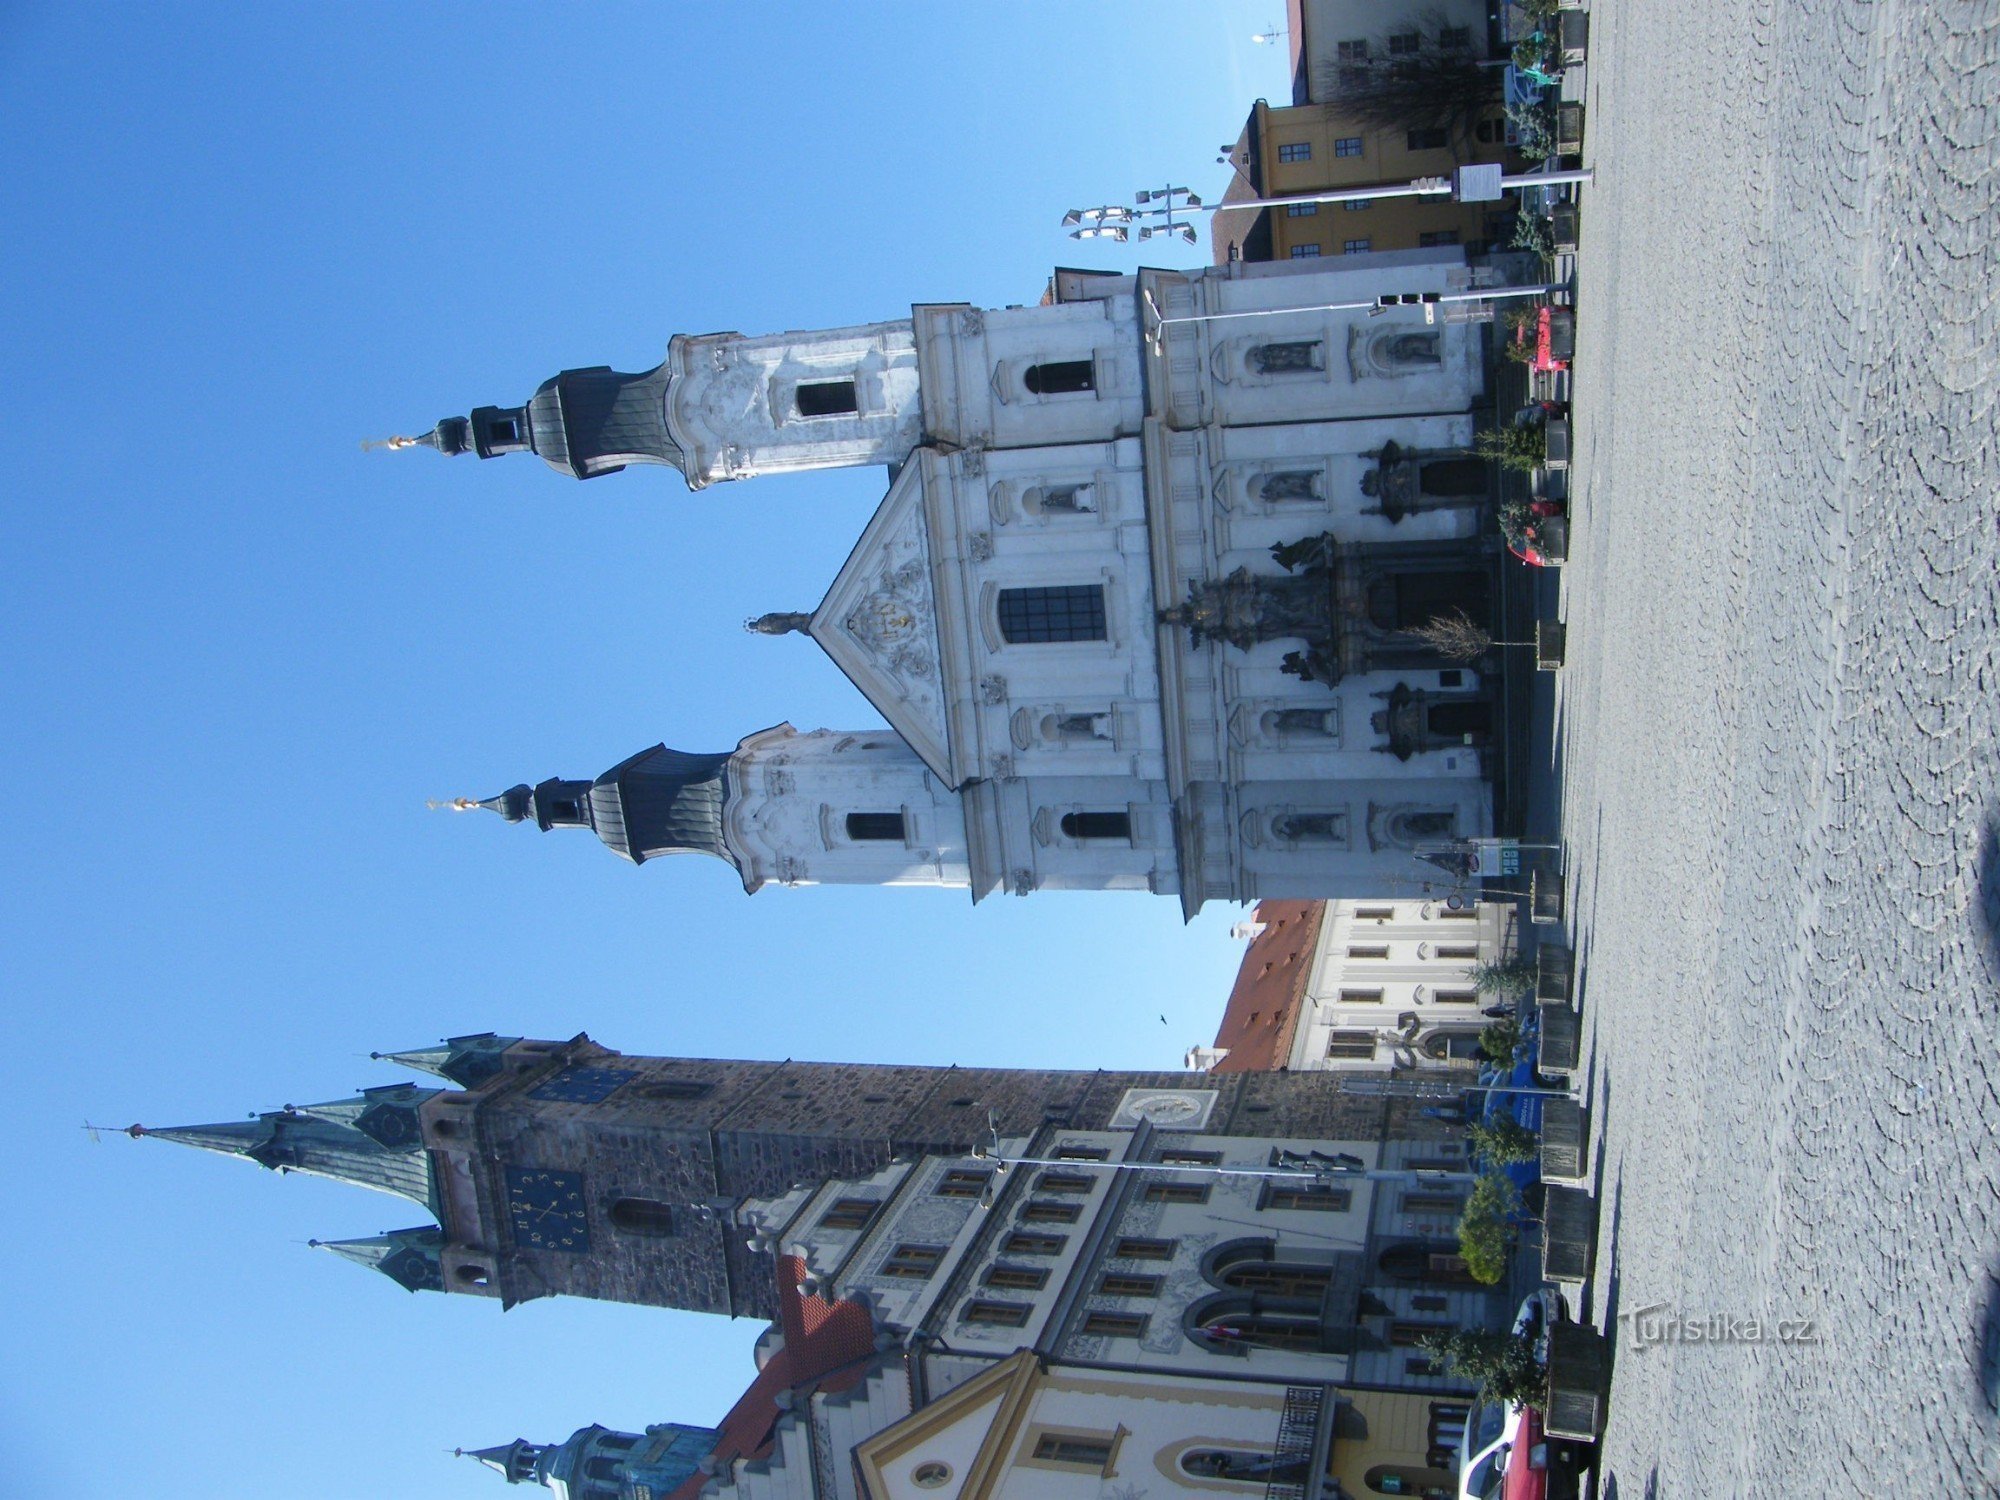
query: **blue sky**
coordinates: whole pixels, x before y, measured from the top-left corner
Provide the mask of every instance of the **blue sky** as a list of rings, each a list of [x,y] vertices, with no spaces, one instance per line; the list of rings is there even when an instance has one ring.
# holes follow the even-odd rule
[[[425,811],[425,798],[601,770],[652,741],[711,751],[773,721],[856,728],[878,720],[808,642],[743,636],[746,614],[814,605],[883,492],[879,469],[687,490],[669,470],[636,470],[579,486],[536,463],[362,453],[359,442],[525,395],[563,366],[650,367],[674,331],[776,331],[903,316],[913,301],[1035,302],[1053,263],[1135,266],[1137,252],[1072,244],[1059,214],[1171,180],[1219,195],[1217,155],[1257,95],[1285,96],[1283,49],[1252,45],[1280,4],[9,7],[0,21],[0,347],[6,351],[9,840],[0,935],[8,991],[13,1228],[0,1242],[11,1351],[0,1385],[10,1495],[493,1496],[499,1482],[446,1450],[604,1423],[715,1420],[750,1379],[751,1323],[558,1299],[502,1314],[483,1300],[412,1295],[301,1244],[418,1222],[398,1201],[77,1127],[222,1119],[400,1078],[364,1054],[485,1028],[661,1053],[1068,1066],[1169,1066],[1211,1033],[1238,956],[1224,908],[1183,930],[1172,900],[1058,894],[972,905],[956,892],[801,890],[745,896],[725,866],[688,859],[631,870],[594,843]]]

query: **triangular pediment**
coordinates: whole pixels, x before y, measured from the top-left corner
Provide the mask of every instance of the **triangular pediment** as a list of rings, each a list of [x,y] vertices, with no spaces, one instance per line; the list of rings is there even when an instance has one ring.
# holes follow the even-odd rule
[[[915,1467],[929,1461],[962,1478],[956,1493],[963,1500],[974,1500],[991,1489],[1019,1416],[1041,1377],[1040,1359],[1032,1350],[1021,1350],[970,1381],[863,1442],[855,1449],[856,1469],[870,1500],[922,1500],[909,1475]]]
[[[947,714],[949,684],[943,680],[932,548],[925,514],[922,463],[914,460],[904,465],[812,619],[809,633],[933,772],[954,788],[964,780],[953,765]]]

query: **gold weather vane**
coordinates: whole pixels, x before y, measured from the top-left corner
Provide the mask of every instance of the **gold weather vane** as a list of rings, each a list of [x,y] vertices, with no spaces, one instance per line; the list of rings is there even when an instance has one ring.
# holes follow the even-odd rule
[[[362,451],[399,450],[421,445],[423,441],[420,437],[398,435],[383,439],[364,440],[361,444]]]
[[[477,809],[480,805],[478,800],[463,796],[446,799],[428,798],[426,805],[429,810],[450,810],[462,812]]]

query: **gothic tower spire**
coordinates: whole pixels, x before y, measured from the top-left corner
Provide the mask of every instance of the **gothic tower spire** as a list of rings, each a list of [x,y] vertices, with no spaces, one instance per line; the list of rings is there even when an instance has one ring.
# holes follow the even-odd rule
[[[363,1238],[334,1241],[308,1241],[313,1248],[325,1250],[353,1263],[380,1272],[411,1292],[445,1289],[440,1254],[444,1235],[438,1226],[421,1226]]]

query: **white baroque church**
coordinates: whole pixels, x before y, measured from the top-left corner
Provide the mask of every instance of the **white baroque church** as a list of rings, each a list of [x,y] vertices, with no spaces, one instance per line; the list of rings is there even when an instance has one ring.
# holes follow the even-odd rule
[[[1491,830],[1498,667],[1448,660],[1410,631],[1453,609],[1487,622],[1499,578],[1486,467],[1472,453],[1474,413],[1486,404],[1485,325],[1431,299],[1484,279],[1455,247],[1309,263],[1252,264],[1123,275],[1060,271],[1044,305],[997,310],[919,304],[906,319],[809,333],[677,336],[654,371],[571,370],[547,381],[523,407],[482,407],[415,440],[448,454],[532,452],[580,479],[639,463],[672,464],[692,486],[821,467],[886,465],[890,488],[816,610],[760,618],[752,629],[808,633],[883,715],[888,728],[803,732],[781,723],[712,756],[653,748],[590,781],[552,779],[474,803],[541,827],[587,826],[628,860],[695,851],[726,859],[753,892],[770,883],[928,884],[971,890],[1128,889],[1177,894],[1189,915],[1209,899],[1447,894],[1461,882],[1419,854]]]

